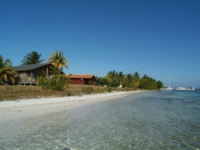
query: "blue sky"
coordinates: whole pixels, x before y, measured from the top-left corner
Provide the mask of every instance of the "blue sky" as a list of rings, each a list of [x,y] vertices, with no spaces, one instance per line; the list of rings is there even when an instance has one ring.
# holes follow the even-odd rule
[[[200,0],[0,0],[0,53],[5,59],[9,57],[15,66],[20,65],[24,56],[32,51],[36,51],[41,54],[43,59],[47,60],[52,52],[59,50],[63,51],[69,62],[69,69],[64,69],[65,73],[82,74],[94,74],[97,76],[105,76],[110,70],[121,71],[125,74],[139,72],[142,77],[145,74],[157,80],[161,80],[167,87],[170,73],[170,83],[172,87],[183,86],[188,87],[191,85],[195,87],[200,87],[200,8]]]

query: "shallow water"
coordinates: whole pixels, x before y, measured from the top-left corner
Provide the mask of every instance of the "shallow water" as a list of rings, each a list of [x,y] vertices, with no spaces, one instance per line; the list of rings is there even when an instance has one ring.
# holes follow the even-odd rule
[[[76,149],[89,149],[112,150],[153,149],[184,149],[188,150],[193,149],[200,149],[200,91],[161,91],[159,92],[148,92],[135,94],[126,98],[109,101],[73,109],[66,112],[62,112],[52,115],[35,119],[35,118],[14,122],[6,127],[4,131],[0,131],[0,149],[49,149],[59,149],[63,150]],[[8,128],[12,125],[12,129]]]

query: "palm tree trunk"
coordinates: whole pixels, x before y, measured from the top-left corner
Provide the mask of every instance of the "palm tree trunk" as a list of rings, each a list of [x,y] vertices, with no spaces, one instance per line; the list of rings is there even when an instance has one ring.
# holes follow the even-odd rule
[[[48,66],[47,64],[46,74],[46,78],[48,78]]]

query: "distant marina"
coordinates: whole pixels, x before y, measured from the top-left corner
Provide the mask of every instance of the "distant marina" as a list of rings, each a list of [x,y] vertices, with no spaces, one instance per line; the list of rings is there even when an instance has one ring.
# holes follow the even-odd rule
[[[197,90],[193,87],[185,88],[186,87],[181,87],[181,86],[176,88],[170,87],[171,86],[167,87],[161,88],[161,90],[171,91],[172,90],[185,91],[190,90],[188,91],[193,91]]]
[[[195,88],[191,86],[188,88],[182,87],[182,86],[175,88],[171,87],[170,84],[170,74],[169,77],[169,86],[167,87],[162,88],[159,90],[164,90],[168,91],[175,90],[180,91],[184,91],[188,90],[191,91],[195,91],[196,89]]]

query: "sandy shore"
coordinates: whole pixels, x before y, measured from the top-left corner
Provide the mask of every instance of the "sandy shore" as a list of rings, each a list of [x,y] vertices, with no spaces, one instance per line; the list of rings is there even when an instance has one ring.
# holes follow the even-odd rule
[[[95,94],[78,96],[65,97],[49,98],[34,99],[26,100],[10,101],[6,101],[0,102],[0,114],[1,122],[13,121],[14,120],[30,118],[46,115],[63,111],[73,108],[86,105],[97,103],[99,102],[111,100],[125,97],[131,95],[135,93],[142,92],[140,91],[132,91],[126,92],[128,91],[124,92],[116,92],[99,94]]]

